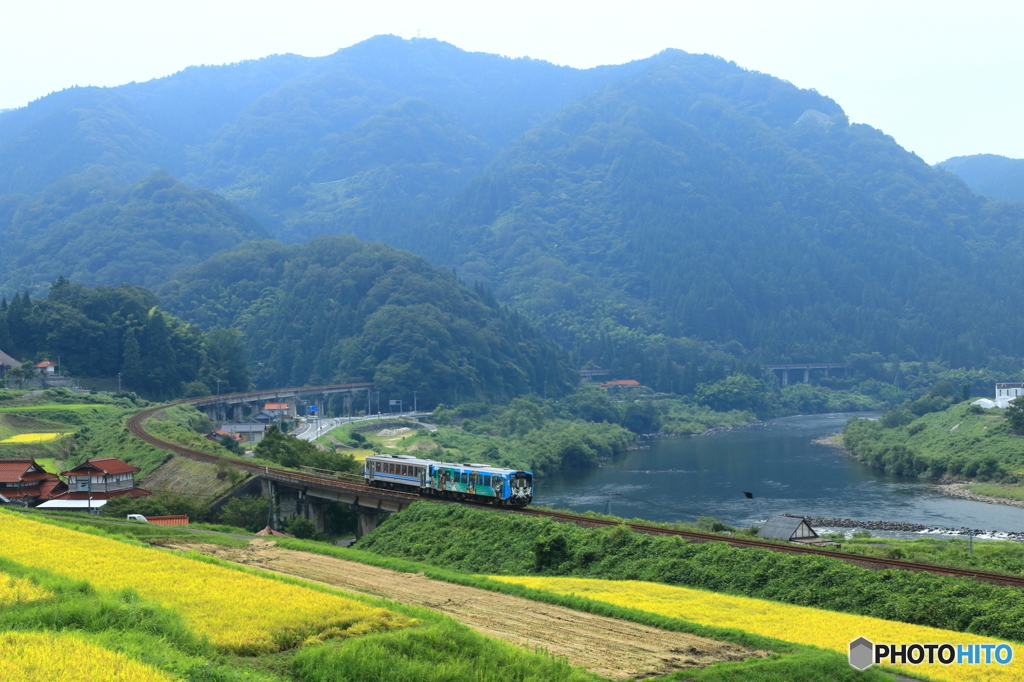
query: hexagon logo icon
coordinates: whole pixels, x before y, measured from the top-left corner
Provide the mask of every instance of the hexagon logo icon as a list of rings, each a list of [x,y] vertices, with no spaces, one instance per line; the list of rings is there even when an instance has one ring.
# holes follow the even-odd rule
[[[863,670],[873,665],[873,643],[862,636],[850,642],[849,649],[849,664],[859,670]]]

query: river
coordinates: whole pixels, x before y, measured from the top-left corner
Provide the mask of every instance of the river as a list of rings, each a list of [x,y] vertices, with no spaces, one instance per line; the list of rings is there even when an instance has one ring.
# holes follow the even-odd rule
[[[706,436],[683,438],[657,438],[644,441],[645,448],[628,452],[600,468],[571,471],[537,480],[535,503],[565,509],[611,513],[617,516],[669,522],[679,520],[689,522],[704,514],[739,528],[759,524],[773,514],[787,513],[812,516],[909,522],[948,528],[967,528],[1012,532],[1024,531],[1024,509],[952,498],[936,493],[928,481],[886,474],[843,456],[837,448],[813,442],[818,438],[839,431],[851,413],[784,417],[759,426],[746,427]],[[876,535],[909,536],[913,534],[872,532]],[[754,499],[746,499],[744,491],[753,493]]]

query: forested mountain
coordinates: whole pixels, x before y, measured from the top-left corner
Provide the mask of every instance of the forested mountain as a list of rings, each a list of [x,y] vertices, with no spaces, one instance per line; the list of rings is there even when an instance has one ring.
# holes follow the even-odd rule
[[[519,314],[500,305],[484,290],[473,291],[460,284],[447,268],[434,269],[423,259],[379,243],[367,244],[349,236],[315,238],[303,246],[286,246],[270,241],[249,242],[181,272],[160,291],[169,309],[203,326],[229,325],[241,331],[258,386],[271,387],[372,380],[383,396],[410,397],[417,390],[419,405],[428,407],[461,401],[504,401],[529,392],[563,395],[578,381],[558,347],[542,339]]]
[[[1024,201],[1024,159],[1014,159],[1003,156],[990,154],[979,154],[968,156],[954,157],[940,163],[939,166],[954,173],[964,180],[974,192],[1006,201]]]
[[[279,56],[223,67],[195,67],[164,79],[107,89],[80,88],[58,93],[0,117],[0,207],[64,204],[50,197],[70,178],[101,177],[120,188],[162,168],[187,184],[225,196],[286,244],[346,233],[404,248],[451,268],[541,326],[569,352],[572,365],[600,365],[665,389],[693,382],[699,368],[760,361],[841,360],[855,352],[973,367],[1018,364],[1024,344],[1022,261],[1023,206],[977,196],[953,173],[929,166],[874,127],[849,124],[840,106],[826,96],[718,58],[672,50],[626,65],[579,70],[532,60],[464,52],[442,42],[381,36],[322,58]],[[378,306],[360,309],[363,294],[347,288],[343,269],[400,258],[373,247],[317,242],[323,253],[257,241],[177,274],[163,292],[174,311],[205,326],[233,324],[244,331],[260,384],[370,377],[369,357],[395,367],[410,362],[371,342]],[[222,246],[183,241],[161,246],[146,283],[165,277],[175,256],[191,264]],[[41,261],[22,233],[3,228],[7,247],[28,257],[3,267],[1,279],[43,275],[26,269]],[[494,396],[561,381],[509,352],[495,363],[519,363],[529,380],[503,378]],[[441,330],[467,316],[480,326],[501,309],[489,303],[475,313],[438,310]],[[228,247],[259,229],[246,221],[216,238]],[[427,374],[442,378],[469,351],[457,350]],[[428,280],[447,283],[442,301],[469,295],[435,272]],[[98,214],[90,203],[68,214],[85,223]],[[100,269],[98,262],[82,259],[78,279]],[[125,227],[139,224],[128,204],[120,204]],[[434,306],[406,291],[396,300]],[[483,391],[481,374],[460,390]],[[363,274],[364,288],[374,291],[377,275]],[[92,238],[86,235],[71,251],[84,253]],[[435,311],[420,307],[416,327]]]
[[[157,297],[144,288],[125,285],[92,289],[59,277],[43,298],[32,298],[27,292],[0,300],[0,349],[23,362],[30,363],[46,357],[59,362],[63,371],[73,377],[112,377],[120,373],[123,387],[156,399],[183,396],[198,396],[211,394],[219,380],[224,391],[246,390],[251,382],[237,331],[218,329],[207,332],[159,310]],[[15,368],[8,380],[17,385],[22,368]]]
[[[669,54],[640,74],[619,80],[566,109],[513,144],[434,221],[424,252],[455,265],[466,279],[482,281],[541,321],[567,345],[596,346],[604,332],[627,339],[629,330],[740,343],[761,358],[838,360],[852,352],[877,351],[906,358],[945,358],[958,366],[984,364],[991,354],[1018,354],[1024,339],[1024,321],[1005,312],[1024,304],[1018,274],[1024,206],[989,202],[975,195],[953,175],[932,168],[871,126],[849,125],[838,106],[827,98],[714,59]],[[597,362],[615,362],[613,346]]]
[[[379,36],[321,59],[282,55],[227,66],[192,67],[170,77],[112,88],[72,88],[0,115],[0,193],[34,194],[65,176],[100,167],[118,182],[132,182],[159,168],[235,200],[286,241],[302,241],[316,233],[353,233],[383,238],[406,229],[409,218],[422,218],[484,165],[503,146],[563,106],[643,63],[579,70],[540,61],[466,52],[439,41]]]
[[[120,187],[96,171],[63,178],[35,197],[7,194],[0,199],[0,295],[9,296],[26,289],[40,291],[61,274],[88,286],[129,284],[151,286],[166,281],[174,270],[199,262],[213,253],[246,240],[268,236],[257,222],[226,200],[204,189],[191,190],[164,171],[157,172],[129,187]]]

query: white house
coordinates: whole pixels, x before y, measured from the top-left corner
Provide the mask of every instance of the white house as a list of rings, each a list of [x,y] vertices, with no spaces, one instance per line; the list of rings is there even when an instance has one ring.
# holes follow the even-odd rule
[[[1024,383],[996,383],[995,387],[996,387],[995,395],[997,400],[1004,397],[1011,398],[1015,398],[1024,394]]]

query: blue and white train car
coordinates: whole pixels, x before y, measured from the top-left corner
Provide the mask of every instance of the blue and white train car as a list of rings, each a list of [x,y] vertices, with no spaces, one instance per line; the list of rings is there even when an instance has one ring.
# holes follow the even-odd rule
[[[422,492],[428,485],[430,473],[429,468],[432,461],[405,455],[374,455],[366,457],[364,469],[364,479],[367,484],[379,487],[391,488]]]
[[[418,492],[424,495],[494,504],[501,506],[526,506],[532,501],[533,479],[531,472],[500,468],[482,464],[449,463],[420,459],[405,455],[375,455],[366,458],[364,470],[364,480],[370,485]]]

